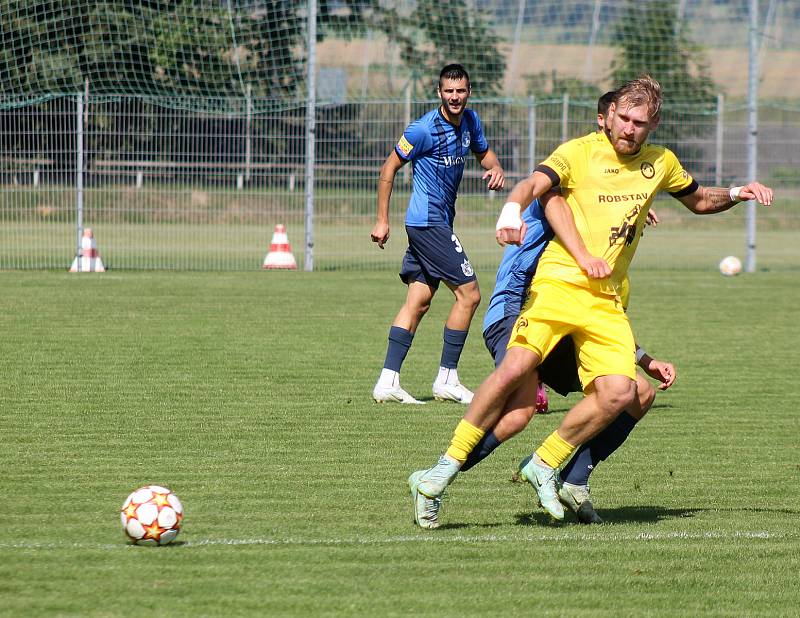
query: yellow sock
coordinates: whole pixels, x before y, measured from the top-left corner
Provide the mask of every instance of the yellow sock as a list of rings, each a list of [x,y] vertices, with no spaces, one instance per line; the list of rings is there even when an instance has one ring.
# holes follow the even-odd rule
[[[572,445],[559,436],[558,432],[554,431],[551,435],[547,437],[537,450],[536,453],[545,463],[553,468],[558,468],[569,459],[576,447]]]
[[[450,446],[445,454],[462,463],[466,460],[469,454],[485,433],[485,431],[462,419],[456,428]]]

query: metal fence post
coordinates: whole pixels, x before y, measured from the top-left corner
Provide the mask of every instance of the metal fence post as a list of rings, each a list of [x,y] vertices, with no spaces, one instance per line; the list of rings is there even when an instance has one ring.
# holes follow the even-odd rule
[[[562,103],[562,135],[561,139],[562,143],[568,141],[568,130],[569,108],[569,93],[565,92],[563,96]]]
[[[245,152],[245,180],[249,182],[251,180],[252,166],[252,119],[253,113],[252,90],[252,84],[247,84],[246,109],[246,121]]]
[[[532,94],[528,99],[528,168],[527,172],[528,174],[532,173],[536,163],[536,113],[535,98]]]
[[[84,138],[84,93],[78,93],[76,97],[76,257],[81,257],[81,244],[83,228],[83,200],[84,146],[83,142]]]
[[[307,87],[306,130],[305,194],[306,198],[305,217],[305,248],[304,271],[313,271],[314,223],[314,196],[316,105],[315,71],[316,57],[316,34],[317,4],[316,0],[308,0],[307,30],[308,40]]]
[[[720,92],[717,96],[717,114],[716,137],[716,152],[715,175],[715,186],[722,187],[723,153],[724,123],[724,95]]]
[[[759,52],[758,37],[758,0],[750,0],[749,7],[749,68],[748,91],[748,137],[747,141],[748,161],[748,173],[747,182],[755,181],[757,173],[758,95],[759,64],[758,59]],[[755,272],[756,266],[756,201],[752,200],[747,203],[747,250],[745,266],[745,271],[749,273]]]

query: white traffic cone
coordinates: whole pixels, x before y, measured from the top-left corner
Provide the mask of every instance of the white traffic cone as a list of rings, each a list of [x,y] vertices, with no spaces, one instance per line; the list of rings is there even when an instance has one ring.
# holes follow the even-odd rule
[[[75,257],[69,272],[105,272],[105,267],[99,254],[91,228],[85,228],[82,235],[80,254]]]
[[[297,265],[294,257],[292,253],[285,227],[284,225],[278,223],[275,228],[269,251],[264,260],[262,268],[267,269],[296,269]]]

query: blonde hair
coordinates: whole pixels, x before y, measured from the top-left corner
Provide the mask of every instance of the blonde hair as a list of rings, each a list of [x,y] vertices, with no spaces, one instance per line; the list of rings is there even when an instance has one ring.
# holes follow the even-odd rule
[[[626,107],[637,107],[642,105],[646,105],[651,119],[655,119],[659,117],[661,108],[662,98],[661,84],[649,75],[645,74],[633,80],[627,82],[617,90],[614,99],[617,106],[623,105]]]

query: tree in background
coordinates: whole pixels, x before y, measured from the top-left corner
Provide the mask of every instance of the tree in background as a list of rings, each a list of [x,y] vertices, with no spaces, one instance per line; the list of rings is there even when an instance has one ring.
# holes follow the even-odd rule
[[[454,0],[446,3],[435,0],[419,0],[408,15],[401,14],[397,8],[380,8],[374,12],[375,27],[383,31],[391,41],[398,45],[402,62],[409,69],[416,90],[418,84],[422,85],[421,92],[416,92],[417,96],[434,96],[439,72],[444,65],[454,62],[464,65],[470,73],[474,95],[483,98],[500,96],[506,62],[499,50],[500,39],[489,20],[480,13],[470,8],[464,0]]]
[[[707,112],[714,109],[717,89],[710,75],[709,67],[702,49],[688,40],[684,30],[685,24],[679,20],[676,4],[650,0],[626,0],[626,9],[620,12],[622,16],[613,29],[611,39],[620,49],[612,62],[610,78],[615,86],[647,73],[661,83],[664,99],[661,124],[656,133],[657,141],[669,146],[687,162],[698,157],[698,148],[687,145],[687,141],[711,130],[711,123],[686,121],[682,114]]]

